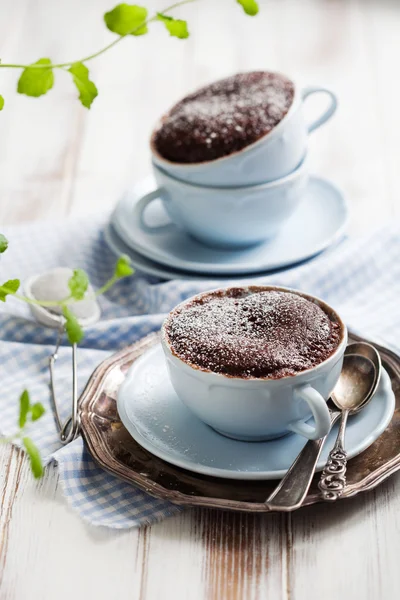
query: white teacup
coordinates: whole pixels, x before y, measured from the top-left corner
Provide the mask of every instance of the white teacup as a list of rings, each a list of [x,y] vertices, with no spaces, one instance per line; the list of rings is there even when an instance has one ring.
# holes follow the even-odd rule
[[[155,129],[152,135],[150,144],[154,164],[173,177],[189,183],[205,186],[215,186],[230,187],[255,185],[276,180],[286,176],[297,167],[307,151],[308,135],[329,120],[335,112],[337,107],[337,99],[335,94],[327,88],[311,86],[302,90],[295,86],[295,92],[292,104],[288,112],[275,128],[257,141],[237,152],[214,160],[197,163],[176,163],[163,158],[158,152],[154,144],[155,134],[161,123]],[[319,93],[327,94],[330,99],[329,105],[325,111],[310,123],[306,121],[303,110],[304,101],[310,96]]]
[[[141,198],[134,206],[134,217],[141,228],[149,234],[170,232],[178,227],[207,245],[231,249],[249,246],[273,237],[299,204],[308,181],[308,171],[305,161],[288,176],[276,181],[262,185],[231,188],[211,187],[192,185],[174,178],[154,165],[154,174],[159,187]],[[151,226],[146,223],[145,212],[147,206],[156,199],[161,199],[165,209],[174,225]]]
[[[297,433],[309,439],[318,439],[324,437],[330,429],[330,415],[326,403],[339,378],[343,362],[343,357],[347,342],[347,330],[339,315],[322,300],[295,290],[273,286],[257,287],[258,291],[271,290],[290,291],[318,304],[336,321],[341,325],[342,336],[339,345],[332,355],[314,367],[292,376],[288,376],[277,379],[247,378],[228,376],[192,366],[175,355],[167,339],[164,321],[162,332],[162,343],[172,384],[181,401],[201,420],[226,436],[245,441],[257,441],[277,438],[291,432]],[[305,421],[314,416],[315,424],[311,425]],[[183,306],[193,300],[192,298],[178,305]]]

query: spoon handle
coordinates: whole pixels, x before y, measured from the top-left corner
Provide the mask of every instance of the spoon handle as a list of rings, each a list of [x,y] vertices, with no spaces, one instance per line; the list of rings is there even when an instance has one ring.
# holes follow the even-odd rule
[[[349,414],[349,410],[343,410],[341,418],[340,427],[335,444],[328,457],[326,465],[322,473],[318,486],[321,492],[321,496],[325,501],[334,502],[341,496],[346,486],[347,454],[344,448],[344,437],[347,420]]]
[[[268,498],[266,504],[270,510],[291,511],[296,509],[301,506],[309,489],[315,470],[322,448],[327,436],[318,440],[309,440],[297,457],[275,490]],[[340,412],[331,412],[331,426],[334,424],[341,414]]]

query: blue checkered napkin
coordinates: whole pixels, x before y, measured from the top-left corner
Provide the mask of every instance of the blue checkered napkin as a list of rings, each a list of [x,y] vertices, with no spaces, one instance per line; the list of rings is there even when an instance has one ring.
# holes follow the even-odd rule
[[[48,374],[48,358],[55,346],[55,330],[44,328],[33,321],[28,307],[9,299],[0,308],[0,379],[2,383],[0,432],[6,435],[14,433],[17,419],[17,399],[24,387],[29,388],[34,401],[40,401],[48,407],[45,417],[32,426],[31,434],[47,463],[53,460],[57,461],[63,490],[69,502],[85,520],[93,524],[117,528],[126,528],[154,522],[179,511],[179,507],[152,497],[106,473],[97,467],[79,439],[64,448],[60,445],[49,403]],[[336,248],[301,266],[271,276],[248,279],[242,282],[272,283],[294,287],[322,297],[336,308],[353,330],[378,341],[383,341],[395,350],[400,351],[400,224],[386,227],[365,237],[346,241]],[[111,353],[158,329],[166,312],[177,303],[195,293],[218,286],[218,281],[176,281],[162,282],[138,273],[133,277],[119,283],[101,302],[103,320],[87,330],[85,339],[79,350],[79,378],[81,390],[96,365]],[[2,281],[19,276],[23,282],[30,276],[57,266],[81,267],[87,270],[94,286],[99,287],[113,271],[114,259],[103,240],[102,231],[105,222],[92,220],[67,221],[61,224],[43,223],[2,229],[9,239],[10,248],[0,262]],[[70,347],[61,348],[56,374],[57,393],[66,418],[70,412]]]

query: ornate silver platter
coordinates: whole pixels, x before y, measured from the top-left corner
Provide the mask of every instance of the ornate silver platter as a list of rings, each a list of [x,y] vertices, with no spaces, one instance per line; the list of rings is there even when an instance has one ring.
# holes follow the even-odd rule
[[[100,364],[91,377],[80,400],[80,411],[81,429],[84,440],[95,461],[102,467],[114,475],[139,487],[150,494],[181,505],[195,506],[252,512],[268,512],[268,507],[263,503],[276,486],[274,481],[238,481],[198,475],[169,464],[151,454],[133,440],[119,419],[116,404],[116,397],[118,389],[132,363],[148,349],[159,341],[159,334],[151,334],[133,345],[119,352]],[[341,499],[369,490],[379,484],[400,468],[400,358],[386,348],[375,345],[380,353],[383,365],[389,374],[396,399],[396,408],[390,425],[372,446],[349,462],[347,474],[347,484]],[[319,474],[314,480],[303,506],[321,502],[318,486]],[[349,342],[361,340],[356,336],[351,334]]]

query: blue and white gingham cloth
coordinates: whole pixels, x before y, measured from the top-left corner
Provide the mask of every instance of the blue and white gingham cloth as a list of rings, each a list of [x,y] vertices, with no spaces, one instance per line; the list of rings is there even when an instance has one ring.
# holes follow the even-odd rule
[[[28,388],[34,401],[40,401],[48,408],[45,416],[31,427],[31,434],[46,462],[54,460],[58,463],[62,488],[71,506],[89,523],[120,529],[151,523],[178,512],[180,508],[170,503],[154,498],[108,474],[96,466],[80,438],[66,447],[60,445],[49,403],[48,372],[48,358],[54,348],[56,332],[35,323],[27,306],[9,298],[0,308],[0,377],[2,393],[0,397],[0,434],[9,435],[15,431],[18,409],[18,398],[23,388]],[[400,353],[400,224],[385,227],[362,238],[347,241],[303,265],[269,276],[251,279],[260,283],[272,283],[301,289],[321,297],[336,308],[350,327],[363,335],[385,343]],[[137,273],[134,277],[122,281],[101,300],[103,320],[89,329],[79,351],[79,379],[81,389],[95,367],[111,353],[158,329],[166,312],[179,302],[197,292],[218,287],[219,281],[173,281],[165,282]],[[17,277],[23,280],[57,266],[81,267],[87,271],[94,286],[99,287],[112,273],[115,259],[107,247],[102,234],[104,223],[92,219],[1,228],[10,240],[9,249],[0,262],[1,281]],[[65,347],[61,351],[56,373],[57,393],[67,417],[70,407],[70,348]]]

